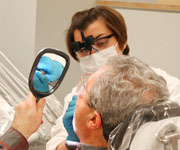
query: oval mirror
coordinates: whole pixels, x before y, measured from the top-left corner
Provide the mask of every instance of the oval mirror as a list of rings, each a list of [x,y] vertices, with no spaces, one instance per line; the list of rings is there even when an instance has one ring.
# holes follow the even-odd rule
[[[31,69],[31,71],[29,77],[29,86],[30,90],[37,99],[37,100],[43,97],[45,97],[53,93],[58,88],[62,81],[69,67],[70,61],[69,56],[63,52],[59,50],[50,48],[45,48],[40,51],[36,57]]]

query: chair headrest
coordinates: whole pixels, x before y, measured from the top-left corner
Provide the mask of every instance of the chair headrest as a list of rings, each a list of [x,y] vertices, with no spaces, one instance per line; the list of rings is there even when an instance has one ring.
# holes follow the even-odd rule
[[[179,133],[180,121],[180,117],[178,116],[179,117],[174,117],[165,119],[155,122],[148,122],[142,125],[137,131],[132,141],[130,146],[130,150],[164,150],[164,143],[160,141],[160,134],[161,136],[163,130],[164,134],[164,136],[167,132],[170,136],[171,135],[175,133]]]
[[[119,148],[122,150],[128,150],[131,144],[131,142],[133,138],[137,131],[140,127],[141,126],[147,122],[158,121],[164,119],[173,117],[178,116],[180,116],[180,107],[176,102],[168,101],[162,101],[164,102],[159,102],[155,104],[150,107],[146,107],[138,109],[134,112],[133,112],[121,123],[110,133],[108,143],[108,150],[116,150]]]

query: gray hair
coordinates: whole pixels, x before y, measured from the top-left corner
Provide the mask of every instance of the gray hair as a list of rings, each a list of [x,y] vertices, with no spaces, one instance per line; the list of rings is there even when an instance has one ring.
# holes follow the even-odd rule
[[[107,64],[108,68],[96,81],[89,94],[88,105],[92,108],[98,111],[101,117],[103,126],[103,133],[106,140],[108,140],[108,137],[111,131],[119,124],[129,115],[137,109],[142,107],[149,106],[159,101],[163,101],[168,99],[169,93],[166,82],[163,77],[156,74],[148,65],[134,57],[126,56],[115,56],[110,59]]]

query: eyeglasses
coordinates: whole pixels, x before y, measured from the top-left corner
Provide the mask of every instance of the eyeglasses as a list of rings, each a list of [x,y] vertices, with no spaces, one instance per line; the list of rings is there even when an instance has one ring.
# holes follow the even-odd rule
[[[78,94],[83,94],[84,90],[86,90],[87,92],[86,85],[86,84],[89,78],[92,74],[83,74],[85,75],[81,76],[81,78],[77,86],[77,90]]]
[[[89,78],[91,75],[92,74],[87,74],[82,76],[81,77],[81,78],[78,91],[77,92],[79,97],[84,98],[85,93],[88,93],[86,95],[87,97],[86,98],[88,106],[93,109],[96,110],[96,108],[95,104],[91,103],[90,100],[91,102],[90,97],[90,91],[87,90],[87,82]]]
[[[77,49],[73,52],[76,52],[77,56],[82,57],[90,55],[94,52],[97,52],[102,50],[106,48],[107,48],[109,40],[113,35],[114,37],[114,34],[109,34],[111,35],[108,35],[104,37],[98,38],[100,37],[95,38],[95,39],[91,36],[87,37],[88,40],[87,41],[89,42],[85,43],[89,46],[82,46],[86,44],[79,42],[73,42],[74,48],[75,48]],[[73,49],[73,46],[72,47]]]

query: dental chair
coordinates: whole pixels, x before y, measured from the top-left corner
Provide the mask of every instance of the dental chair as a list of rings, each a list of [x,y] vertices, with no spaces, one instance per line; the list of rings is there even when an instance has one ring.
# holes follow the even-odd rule
[[[168,102],[164,102],[158,103],[150,107],[140,109],[130,115],[130,117],[127,117],[125,121],[117,126],[111,133],[109,137],[108,146],[108,150],[180,150],[180,107],[177,103],[170,101],[166,101]]]
[[[150,122],[143,125],[140,128],[135,135],[130,147],[130,150],[178,150],[178,149],[180,150],[180,117],[173,117],[171,118],[166,119],[156,122]]]

